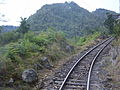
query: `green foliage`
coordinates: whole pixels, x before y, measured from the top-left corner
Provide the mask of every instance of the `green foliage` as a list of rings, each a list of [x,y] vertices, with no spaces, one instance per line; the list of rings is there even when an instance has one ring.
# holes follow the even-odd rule
[[[114,26],[115,20],[112,14],[107,14],[107,18],[104,23],[105,27],[108,28],[110,34],[113,34],[114,32]]]
[[[101,28],[100,31],[101,32],[105,31],[103,30],[105,29],[103,24],[105,19],[106,19],[106,14],[107,12],[114,13],[116,13],[108,10],[102,9],[98,9],[95,11],[91,13],[85,9],[82,8],[77,5],[76,3],[72,2],[70,3],[62,3],[49,5],[45,5],[34,14],[28,18],[27,22],[31,25],[30,28],[32,30],[38,32],[40,32],[47,29],[47,28],[52,27],[56,28],[56,29],[65,33],[66,33],[67,37],[73,37],[82,36],[86,35],[91,34],[92,30],[94,30],[98,32],[96,28]]]
[[[29,41],[30,40],[25,40],[21,42],[21,45],[25,47],[23,48],[25,48],[27,52],[37,52],[39,50],[39,46],[38,45],[34,43]]]
[[[118,36],[116,37],[120,36],[120,20],[116,20],[115,24],[114,25],[114,32],[115,36]]]
[[[50,41],[48,39],[48,35],[44,33],[39,34],[38,36],[34,37],[34,41],[37,45],[42,46],[47,46],[48,45]]]
[[[37,52],[41,50],[41,48],[37,45],[36,44],[31,42],[28,40],[23,40],[22,42],[18,43],[14,43],[9,45],[8,47],[8,51],[6,55],[7,57],[11,59],[16,60],[16,56],[18,56],[22,58],[24,58],[31,57],[31,53]]]
[[[21,23],[19,28],[18,31],[19,32],[23,34],[27,33],[29,30],[30,25],[27,23],[27,18],[22,18],[21,16],[21,22],[19,23]]]
[[[77,42],[74,37],[70,43],[75,46],[81,46],[85,45],[89,43],[93,40],[94,40],[102,34],[98,32],[94,32],[93,34],[87,36],[81,37],[77,37]]]
[[[21,64],[23,63],[19,63],[12,60],[3,56],[1,57],[0,58],[0,75],[1,73],[0,79],[2,79],[4,81],[8,81],[11,77],[15,79],[16,79],[16,73],[18,78],[19,75],[20,76],[22,70],[23,72],[23,68],[19,67],[23,65]],[[18,69],[19,68],[19,71]],[[19,78],[20,78],[21,77],[19,77]]]
[[[86,36],[86,37],[81,38],[79,42],[76,44],[80,45],[84,45],[92,41],[93,40],[94,40],[101,35],[100,34],[99,32],[95,32],[94,34]]]
[[[104,23],[105,25],[108,29],[110,34],[116,36],[117,38],[120,34],[120,21],[118,16],[120,15],[115,14],[117,15],[108,14],[107,17],[108,17],[105,21]]]
[[[29,68],[34,68],[34,65],[39,63],[42,67],[43,66],[42,63],[41,58],[45,56],[49,58],[50,60],[50,61],[54,62],[68,55],[70,55],[70,53],[67,53],[65,50],[66,46],[70,45],[65,37],[65,33],[56,30],[52,28],[50,28],[46,30],[45,31],[38,34],[35,33],[30,31],[23,34],[23,38],[19,38],[18,41],[11,36],[11,34],[7,36],[10,37],[11,37],[12,41],[8,44],[3,47],[0,48],[0,79],[3,78],[7,81],[11,78],[11,77],[15,79],[15,83],[19,80],[21,79],[21,73],[22,73],[24,69]],[[77,37],[77,41],[78,40],[74,45],[79,46],[83,45],[96,38],[99,34],[100,33],[94,33],[94,35],[90,35],[85,37]],[[15,33],[19,34],[15,36],[13,35],[14,37],[19,36],[20,33],[16,32]],[[22,85],[19,83],[18,83],[18,84]],[[9,32],[12,33],[14,32]],[[12,42],[15,41],[17,42]]]
[[[14,42],[18,40],[20,35],[18,34],[20,33],[16,32],[12,31],[14,32],[7,32],[0,34],[0,44],[2,45],[3,44],[7,44],[11,42]]]
[[[20,78],[20,76],[22,72],[25,68],[29,68],[33,67],[34,63],[37,63],[37,60],[36,60],[38,56],[47,56],[49,57],[51,61],[55,61],[60,58],[64,56],[65,52],[60,49],[62,48],[60,42],[61,44],[61,41],[67,42],[65,40],[64,33],[60,32],[56,32],[56,30],[50,29],[45,32],[42,32],[39,34],[38,35],[33,32],[31,32],[25,33],[23,38],[19,39],[19,41],[18,42],[10,43],[3,48],[1,46],[0,51],[0,64],[3,63],[0,66],[0,70],[3,70],[3,72],[1,72],[0,71],[1,77],[0,78],[8,78],[8,79],[12,77],[16,78]],[[6,75],[2,75],[1,73],[3,73]],[[38,58],[39,59],[42,57]]]
[[[35,33],[30,31],[27,33],[25,33],[24,38],[25,40],[34,41]]]
[[[63,40],[63,41],[65,40],[64,33],[60,32],[56,32],[56,31],[52,29],[49,29],[45,32],[41,32],[41,33],[37,35],[33,32],[29,32],[24,34],[24,38],[19,40],[17,43],[12,43],[7,46],[8,48],[8,50],[6,56],[11,59],[16,60],[16,55],[17,57],[26,58],[33,55],[35,53],[39,53],[44,54],[46,52],[47,48],[48,47],[54,43],[55,42],[57,42]]]
[[[1,25],[0,28],[0,33],[1,33],[3,29]]]
[[[24,57],[26,55],[26,51],[25,47],[21,44],[15,43],[11,44],[8,46],[8,51],[6,55],[8,58],[15,60],[16,59],[15,56],[18,55],[22,57]]]

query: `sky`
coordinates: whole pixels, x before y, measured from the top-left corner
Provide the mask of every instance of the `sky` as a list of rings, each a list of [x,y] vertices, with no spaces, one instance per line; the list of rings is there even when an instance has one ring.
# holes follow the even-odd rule
[[[18,26],[20,23],[20,17],[21,17],[25,18],[24,17],[28,18],[29,16],[33,14],[38,10],[44,5],[46,4],[59,3],[64,3],[66,1],[72,1],[70,0],[0,0],[0,25],[11,25]],[[79,6],[84,8],[90,11],[90,12],[94,11],[98,8],[102,8],[110,10],[117,12],[119,12],[119,0],[71,0],[73,1],[79,5]]]

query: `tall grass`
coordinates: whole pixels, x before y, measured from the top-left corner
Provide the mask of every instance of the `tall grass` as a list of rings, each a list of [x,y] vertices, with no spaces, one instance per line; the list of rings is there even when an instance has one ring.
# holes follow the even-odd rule
[[[95,32],[94,34],[82,37],[72,38],[71,40],[69,39],[68,41],[71,45],[76,46],[82,46],[87,44],[94,40],[102,34],[99,32]]]

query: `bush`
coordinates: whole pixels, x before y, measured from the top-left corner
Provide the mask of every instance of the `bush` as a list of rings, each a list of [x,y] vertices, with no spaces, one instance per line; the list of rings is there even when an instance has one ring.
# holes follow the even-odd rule
[[[86,44],[92,42],[90,41],[94,40],[102,34],[98,32],[94,32],[93,34],[87,36],[81,37],[77,37],[77,42],[75,38],[69,39],[68,41],[71,45],[76,46],[82,46]]]
[[[8,48],[7,57],[11,59],[15,59],[15,56],[18,55],[21,57],[24,57],[26,55],[26,51],[25,47],[21,44],[15,43],[13,43],[9,45]]]
[[[1,77],[0,75],[0,80],[3,79],[1,80],[6,81],[7,79],[7,81],[11,78],[17,79],[20,78],[21,72],[23,71],[23,67],[20,67],[23,65],[20,63],[12,62],[14,61],[10,59],[5,57],[0,57],[0,73]]]
[[[7,44],[11,42],[14,42],[18,40],[20,36],[18,32],[13,32],[15,31],[11,32],[7,32],[0,34],[0,41],[1,43],[0,44]]]
[[[114,35],[118,37],[120,36],[120,20],[117,20],[114,26]]]
[[[33,42],[31,42],[28,40],[23,40],[21,43],[21,45],[25,48],[26,52],[35,52],[39,51],[39,46]]]
[[[28,33],[25,33],[24,38],[26,40],[28,40],[32,42],[33,40],[34,42],[34,37],[36,36],[34,32],[29,31]]]

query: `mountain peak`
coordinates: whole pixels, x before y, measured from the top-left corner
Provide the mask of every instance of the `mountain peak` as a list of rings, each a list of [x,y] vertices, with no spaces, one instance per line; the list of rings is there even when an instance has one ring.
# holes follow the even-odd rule
[[[67,3],[67,1],[64,3],[69,4],[78,5],[73,1],[68,1]]]
[[[73,1],[69,2],[67,2],[71,5],[78,5]]]
[[[41,8],[45,8],[58,7],[70,7],[73,8],[71,7],[76,8],[74,7],[78,8],[81,7],[79,5],[72,1],[68,2],[67,1],[64,3],[60,3],[48,4],[45,5]]]
[[[79,7],[79,5],[73,1],[69,1],[71,2],[66,2],[62,4],[66,4],[72,7]]]

